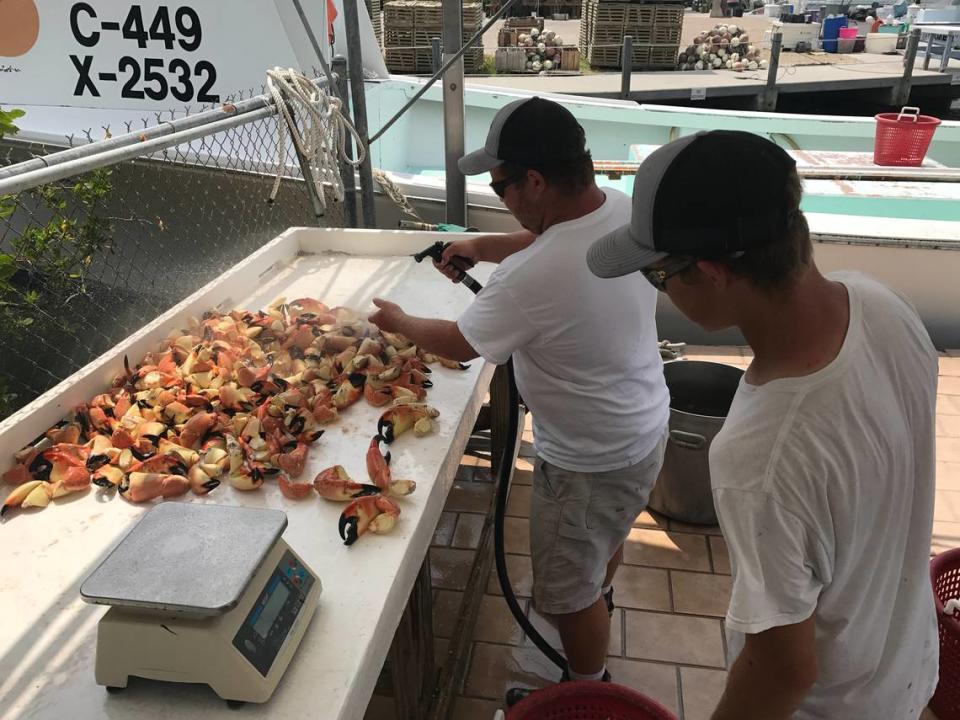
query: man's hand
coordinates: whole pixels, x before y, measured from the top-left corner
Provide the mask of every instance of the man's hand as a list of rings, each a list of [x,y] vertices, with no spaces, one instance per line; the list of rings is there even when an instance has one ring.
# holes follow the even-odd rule
[[[455,282],[459,282],[459,271],[466,271],[481,260],[477,240],[482,238],[467,238],[452,242],[443,252],[441,262],[434,261],[434,266],[442,273]],[[464,258],[469,261],[469,265],[456,258]]]
[[[378,309],[369,316],[368,320],[375,325],[381,330],[394,333],[401,332],[401,325],[408,316],[399,305],[389,301],[378,298],[374,298],[373,303]]]

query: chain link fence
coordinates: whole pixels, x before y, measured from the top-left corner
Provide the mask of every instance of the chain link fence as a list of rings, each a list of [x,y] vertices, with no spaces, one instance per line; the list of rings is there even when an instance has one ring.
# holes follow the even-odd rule
[[[344,206],[327,193],[325,215],[318,219],[292,145],[274,203],[267,201],[277,170],[279,117],[272,106],[221,130],[211,121],[210,132],[183,143],[175,140],[144,155],[120,161],[112,161],[109,141],[101,139],[85,150],[93,151],[84,164],[85,172],[4,195],[0,178],[0,419],[11,414],[216,277],[290,227],[307,225],[344,226]],[[55,164],[65,148],[93,141],[93,131],[86,131],[86,137],[67,137],[62,148],[26,142],[8,134],[0,140],[0,177],[26,179],[29,168],[6,168],[38,157]],[[150,132],[165,123],[191,117],[188,108],[132,123],[113,132]],[[265,108],[269,101],[263,96],[247,98]],[[95,134],[111,134],[107,127]]]

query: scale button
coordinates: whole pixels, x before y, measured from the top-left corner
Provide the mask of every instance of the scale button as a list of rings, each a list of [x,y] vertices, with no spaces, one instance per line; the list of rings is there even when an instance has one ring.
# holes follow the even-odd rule
[[[251,640],[248,639],[244,640],[244,646],[251,652],[256,652],[257,648],[255,644],[251,641]]]
[[[295,585],[300,585],[301,582],[301,578],[298,576],[293,578],[293,581]]]

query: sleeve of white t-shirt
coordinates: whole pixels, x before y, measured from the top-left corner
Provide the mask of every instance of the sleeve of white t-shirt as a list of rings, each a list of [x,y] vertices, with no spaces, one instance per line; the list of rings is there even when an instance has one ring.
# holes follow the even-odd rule
[[[734,569],[734,578],[726,623],[728,628],[747,634],[759,633],[771,628],[798,623],[810,617],[815,609],[820,592],[827,581],[825,568],[828,564],[823,544],[811,529],[767,493],[718,487],[713,493],[716,508]]]
[[[538,334],[536,327],[532,324],[511,292],[503,283],[494,281],[487,284],[472,304],[457,320],[458,328],[466,340],[476,352],[486,360],[498,365],[506,362],[514,351],[531,342]]]

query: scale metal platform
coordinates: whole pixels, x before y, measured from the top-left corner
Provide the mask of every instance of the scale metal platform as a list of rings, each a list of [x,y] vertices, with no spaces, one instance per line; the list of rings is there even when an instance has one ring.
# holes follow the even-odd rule
[[[290,662],[315,611],[322,588],[318,577],[280,536],[287,525],[286,513],[276,510],[166,502],[149,511],[83,583],[79,591],[86,602],[111,606],[98,624],[95,681],[111,690],[127,687],[129,675],[163,681],[207,684],[222,698],[232,702],[264,702],[269,699]]]

